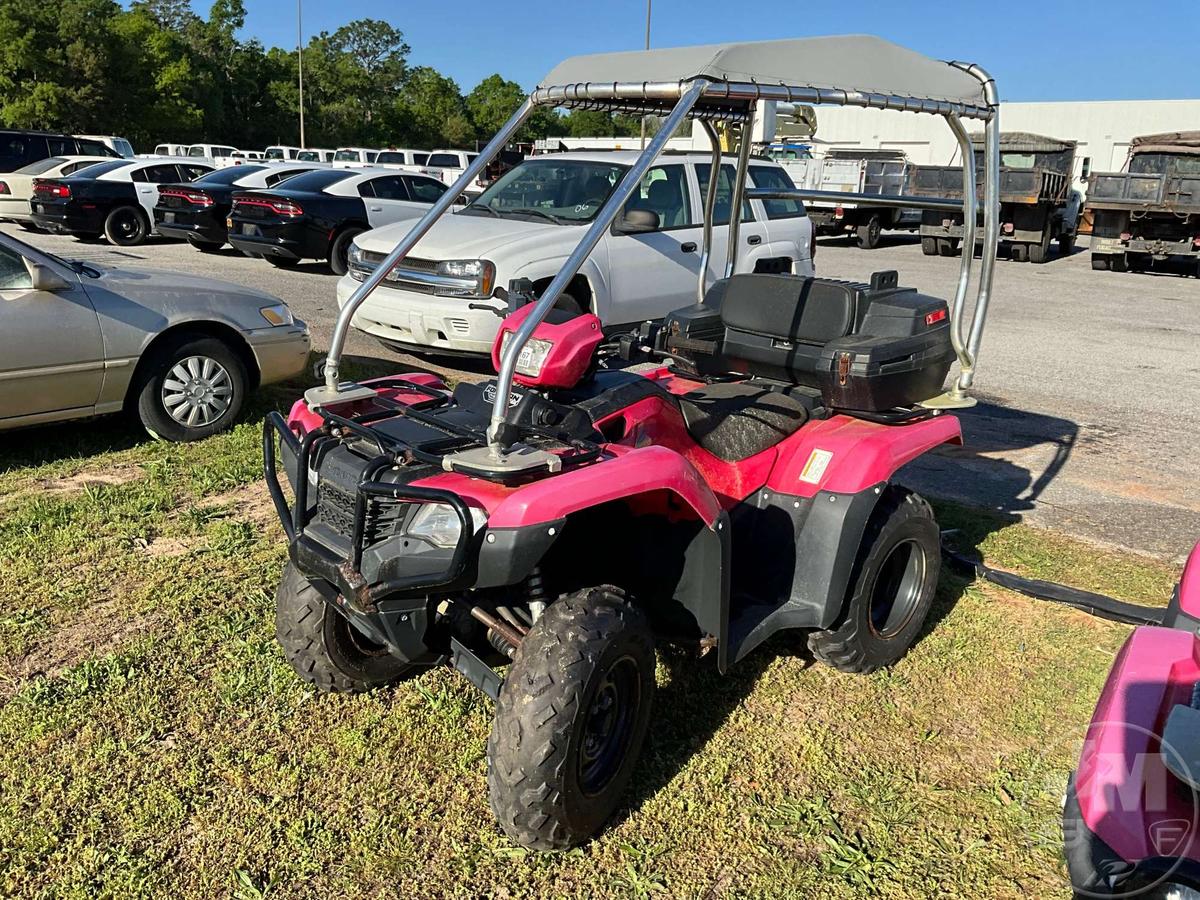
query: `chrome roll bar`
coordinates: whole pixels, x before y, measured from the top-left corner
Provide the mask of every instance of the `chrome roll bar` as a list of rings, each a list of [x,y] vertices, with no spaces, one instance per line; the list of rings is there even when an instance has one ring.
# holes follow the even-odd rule
[[[734,184],[730,199],[730,217],[728,227],[728,249],[724,273],[724,277],[729,278],[734,273],[738,251],[738,243],[750,153],[751,136],[756,106],[752,106],[748,117],[742,124],[740,129],[738,162]],[[711,181],[715,182],[719,175],[719,170],[715,170],[709,174]]]
[[[380,264],[368,276],[351,295],[339,313],[331,339],[330,350],[324,365],[324,387],[307,392],[306,397],[312,407],[325,402],[345,401],[345,392],[339,392],[340,365],[342,352],[354,313],[365,300],[462,194],[512,138],[533,110],[533,102],[527,99],[498,132],[453,185],[438,199]]]
[[[507,450],[500,439],[516,363],[523,347],[620,212],[673,133],[689,114],[700,121],[713,147],[710,181],[705,199],[704,245],[697,287],[698,300],[703,301],[712,249],[712,222],[721,163],[721,146],[713,121],[741,123],[737,173],[731,198],[729,248],[724,275],[731,275],[736,265],[743,198],[850,200],[861,204],[963,210],[966,242],[953,307],[952,340],[962,368],[953,390],[925,405],[964,406],[974,402],[964,394],[972,383],[990,295],[999,231],[999,102],[993,79],[977,65],[950,62],[982,83],[986,105],[848,90],[698,79],[683,82],[589,83],[538,88],[525,101],[451,187],[430,208],[350,296],[338,315],[325,365],[324,384],[305,393],[310,408],[374,396],[372,388],[339,381],[342,352],[355,312],[516,134],[536,106],[598,107],[668,113],[659,131],[629,169],[504,350],[499,369],[496,396],[487,431],[487,455],[502,460]],[[964,151],[964,203],[924,198],[849,195],[826,192],[745,190],[756,102],[764,100],[821,105],[842,105],[940,115],[946,119]],[[962,320],[970,274],[976,215],[974,160],[959,117],[985,120],[984,254],[974,313],[967,338],[963,339]]]
[[[866,194],[798,188],[792,189],[762,188],[751,188],[745,192],[745,199],[772,200],[816,200],[841,203],[851,203],[862,206],[895,207],[918,209],[927,209],[960,212],[963,207],[958,201],[942,198],[924,197],[912,195],[877,194]]]
[[[973,371],[974,361],[968,350],[963,334],[962,324],[974,255],[978,208],[974,153],[966,130],[957,116],[947,115],[946,120],[957,140],[963,160],[963,233],[959,277],[953,302],[951,320],[951,340],[962,371]],[[957,401],[966,397],[957,378],[950,394]]]
[[[704,216],[702,238],[702,244],[697,291],[697,303],[702,303],[707,291],[707,279],[711,254],[713,219],[716,199],[717,179],[714,173],[719,172],[722,160],[722,152],[719,135],[710,121],[701,119],[701,126],[708,136],[712,150],[710,165],[710,176],[704,203]]]
[[[673,109],[637,160],[626,172],[589,227],[585,235],[539,298],[532,312],[526,317],[501,356],[497,382],[497,392],[487,432],[489,450],[498,458],[503,452],[498,436],[506,415],[516,361],[522,348],[556,302],[563,291],[624,206],[652,164],[662,152],[675,129],[681,124],[705,90],[706,82],[697,80],[688,84]]]

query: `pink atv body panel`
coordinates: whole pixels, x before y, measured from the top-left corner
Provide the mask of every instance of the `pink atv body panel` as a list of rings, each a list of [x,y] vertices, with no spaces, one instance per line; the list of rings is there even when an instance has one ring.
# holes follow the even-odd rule
[[[1179,628],[1144,626],[1134,630],[1116,657],[1096,707],[1081,755],[1074,782],[1081,815],[1086,826],[1124,859],[1131,862],[1164,855],[1200,860],[1200,824],[1190,791],[1169,773],[1162,761],[1160,739],[1173,706],[1191,703],[1194,687],[1200,680],[1200,642],[1192,631]],[[1179,585],[1179,605],[1184,614],[1200,618],[1200,542],[1191,553]],[[1179,823],[1188,823],[1184,838],[1174,841],[1166,854],[1155,834],[1180,834]]]
[[[775,446],[736,462],[722,460],[699,446],[689,433],[678,409],[661,396],[640,400],[596,423],[607,435],[615,422],[621,434],[603,445],[604,457],[593,463],[514,488],[461,474],[439,474],[413,482],[414,486],[453,490],[469,505],[487,510],[491,528],[521,527],[556,521],[576,511],[616,500],[654,493],[672,494],[712,529],[720,514],[764,487],[796,497],[812,497],[820,491],[856,494],[888,481],[898,468],[925,452],[945,443],[962,444],[960,422],[950,414],[903,425],[882,425],[842,415],[809,422]],[[321,425],[321,419],[300,400],[293,407],[287,421],[297,435]],[[701,384],[672,374],[663,368],[645,374],[673,394],[684,394]],[[422,373],[391,377],[436,389],[449,390],[439,378]],[[380,393],[398,402],[411,403],[425,398],[423,394],[385,386]],[[560,327],[586,327],[586,315]],[[822,459],[819,476],[811,459]],[[353,403],[345,408],[347,414],[359,411]],[[537,334],[546,335],[544,322]],[[363,382],[366,386],[384,379]]]

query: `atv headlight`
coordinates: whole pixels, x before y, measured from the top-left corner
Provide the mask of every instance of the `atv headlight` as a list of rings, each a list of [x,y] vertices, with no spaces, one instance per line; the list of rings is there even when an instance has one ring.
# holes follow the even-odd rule
[[[264,307],[259,310],[261,316],[269,323],[273,326],[285,326],[294,324],[294,318],[290,309],[285,303],[278,304]]]
[[[490,297],[495,281],[495,267],[493,263],[487,260],[472,259],[474,260],[447,260],[437,263],[436,274],[457,278],[476,280],[476,284],[470,293],[474,296],[483,297]],[[450,295],[463,293],[456,288],[447,288],[438,292]]]
[[[521,349],[515,368],[517,372],[528,377],[535,378],[539,376],[542,368],[553,346],[553,342],[544,339],[530,338]],[[501,357],[503,357],[512,338],[514,332],[504,331],[501,342]]]
[[[428,540],[436,546],[447,549],[456,547],[461,535],[461,524],[457,514],[450,505],[442,503],[423,504],[413,517],[406,531],[407,536]],[[469,511],[472,520],[473,530],[477,532],[487,524],[487,513],[482,509],[471,507]]]

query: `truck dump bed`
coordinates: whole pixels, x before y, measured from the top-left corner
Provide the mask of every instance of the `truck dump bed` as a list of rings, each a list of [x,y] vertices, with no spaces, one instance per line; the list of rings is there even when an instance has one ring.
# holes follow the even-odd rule
[[[1128,171],[1111,173],[1093,173],[1089,180],[1087,207],[1095,209],[1158,211],[1177,214],[1200,214],[1200,132],[1177,132],[1137,137],[1132,143]]]
[[[1044,202],[1054,204],[1065,202],[1070,192],[1071,176],[1054,168],[1040,166],[1032,169],[1001,168],[998,194],[1002,203],[1033,204]],[[962,166],[915,166],[910,171],[909,193],[919,196],[952,199],[962,199]],[[983,201],[983,172],[977,169],[977,196]]]

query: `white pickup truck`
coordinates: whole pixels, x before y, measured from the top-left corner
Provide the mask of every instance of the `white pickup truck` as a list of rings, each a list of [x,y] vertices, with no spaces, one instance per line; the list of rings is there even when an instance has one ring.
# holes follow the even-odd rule
[[[543,290],[579,241],[579,230],[592,220],[639,152],[579,152],[531,157],[502,176],[463,210],[440,219],[361,307],[352,321],[355,327],[395,349],[458,353],[489,353],[506,305],[492,294],[519,277],[532,280],[536,292]],[[665,154],[647,175],[625,208],[653,213],[628,223],[621,216],[595,249],[563,294],[562,307],[594,311],[607,329],[658,318],[695,301],[701,259],[703,200],[712,159],[708,153]],[[749,201],[744,204],[736,266],[738,272],[764,271],[813,275],[813,229],[802,204],[794,200]],[[407,233],[412,223],[400,223],[359,234],[349,252],[349,271],[337,284],[339,306]],[[723,276],[727,257],[729,208],[735,169],[734,159],[726,157],[718,177],[709,282]],[[748,186],[791,189],[792,182],[776,162],[751,160]]]
[[[449,186],[453,185],[478,154],[466,151],[441,149],[431,151],[422,167],[423,173],[439,179]],[[468,188],[467,195],[480,193],[482,189],[477,183]]]

